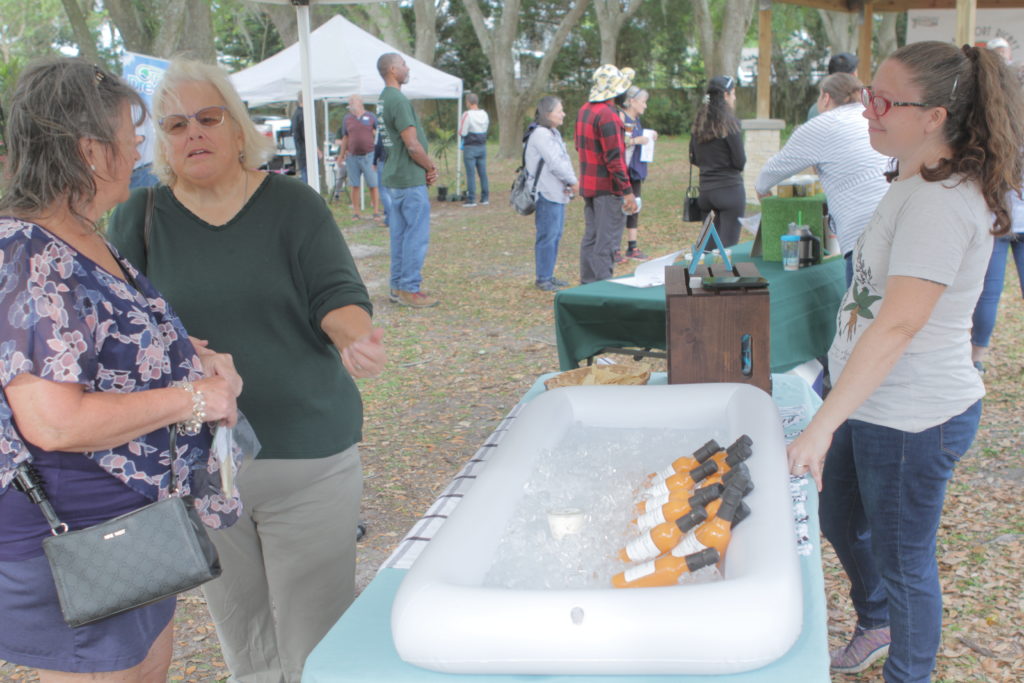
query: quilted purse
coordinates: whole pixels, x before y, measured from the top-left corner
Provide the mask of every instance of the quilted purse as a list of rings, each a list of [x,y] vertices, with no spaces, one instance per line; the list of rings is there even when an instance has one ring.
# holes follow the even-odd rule
[[[84,529],[72,531],[58,518],[43,489],[41,480],[33,468],[24,463],[18,467],[15,485],[38,504],[51,527],[53,535],[44,539],[42,545],[52,571],[63,617],[69,626],[78,627],[155,602],[198,586],[220,575],[221,569],[217,553],[196,511],[191,496],[171,496],[123,515]],[[172,464],[170,490],[173,495],[177,488]],[[175,452],[175,431],[171,426],[171,453]]]

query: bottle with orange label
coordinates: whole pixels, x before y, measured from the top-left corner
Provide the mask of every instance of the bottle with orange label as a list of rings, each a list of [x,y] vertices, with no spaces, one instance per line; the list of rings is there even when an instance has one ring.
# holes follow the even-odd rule
[[[708,548],[686,556],[677,556],[669,554],[628,569],[612,577],[612,586],[619,588],[650,587],[668,586],[675,585],[683,575],[717,563],[720,559],[718,551],[713,548]]]
[[[644,498],[651,498],[672,493],[673,491],[685,493],[695,488],[699,482],[718,471],[719,467],[718,463],[713,460],[709,460],[688,472],[680,472],[654,484],[644,492]]]
[[[724,489],[724,484],[718,483],[711,486],[705,486],[697,489],[688,497],[669,497],[658,507],[650,507],[649,511],[637,518],[635,522],[639,531],[645,531],[667,522],[673,522],[688,513],[692,509],[699,506],[705,506],[721,496]]]
[[[702,483],[706,485],[714,483],[721,483],[728,485],[733,478],[737,476],[743,476],[750,479],[750,471],[746,463],[741,462],[736,464],[724,471],[720,469],[707,477]]]
[[[637,562],[654,558],[676,546],[687,533],[708,519],[708,515],[704,507],[698,506],[672,523],[662,524],[633,538],[619,553],[620,560],[631,562]]]
[[[723,558],[731,536],[732,524],[738,510],[742,504],[743,492],[748,482],[745,476],[736,476],[727,486],[721,497],[721,502],[715,516],[691,531],[670,552],[678,557],[683,557],[707,548],[715,548]]]
[[[694,494],[692,491],[673,491],[667,494],[663,494],[638,502],[635,509],[638,517],[645,515],[661,507],[670,501],[680,499],[685,499]],[[745,463],[740,463],[724,474],[717,472],[713,473],[699,482],[703,488],[717,484],[726,486],[737,476],[742,475],[750,480],[750,472]],[[747,493],[753,490],[753,485],[751,481],[747,485]]]
[[[710,458],[716,453],[723,450],[716,440],[711,439],[688,456],[684,456],[677,459],[660,472],[649,475],[647,480],[652,481],[659,479],[665,479],[679,472],[689,471],[701,464]]]
[[[677,473],[690,471],[709,460],[713,459],[721,465],[732,455],[732,462],[747,459],[751,455],[752,439],[744,434],[739,437],[727,448],[723,448],[714,440],[710,440],[690,456],[685,456],[677,459],[660,472],[649,477],[650,485],[667,478]]]

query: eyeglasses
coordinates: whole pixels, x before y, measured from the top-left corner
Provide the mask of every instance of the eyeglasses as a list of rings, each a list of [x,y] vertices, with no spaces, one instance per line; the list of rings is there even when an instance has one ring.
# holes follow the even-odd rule
[[[228,108],[221,106],[210,106],[199,110],[192,115],[178,114],[172,114],[159,119],[158,123],[164,132],[171,135],[177,135],[185,132],[189,124],[189,119],[195,119],[203,128],[211,128],[219,126],[224,122]]]
[[[880,118],[887,114],[892,107],[917,107],[926,108],[932,106],[926,103],[918,102],[912,102],[892,101],[882,96],[875,94],[872,89],[868,87],[861,88],[861,101],[864,107],[871,110],[876,117]]]

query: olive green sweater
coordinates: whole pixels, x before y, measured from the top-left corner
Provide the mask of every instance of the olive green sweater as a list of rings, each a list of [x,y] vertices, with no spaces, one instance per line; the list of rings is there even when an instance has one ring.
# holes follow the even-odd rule
[[[112,214],[107,236],[117,249],[143,272],[167,299],[192,336],[207,340],[213,350],[231,353],[245,385],[238,404],[252,424],[262,446],[259,458],[320,458],[339,452],[361,440],[362,406],[357,386],[343,367],[337,351],[319,325],[328,311],[355,304],[372,313],[369,297],[348,248],[325,202],[309,186],[289,177],[270,174],[239,213],[226,225],[214,226],[202,221],[177,201],[168,187],[156,187],[148,250],[143,237],[147,190],[139,189]]]

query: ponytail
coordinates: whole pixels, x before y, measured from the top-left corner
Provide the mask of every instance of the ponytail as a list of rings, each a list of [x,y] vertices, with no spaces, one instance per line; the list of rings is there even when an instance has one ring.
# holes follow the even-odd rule
[[[947,112],[943,133],[953,153],[951,158],[941,160],[937,167],[921,169],[922,179],[933,182],[945,180],[956,174],[978,183],[988,206],[995,216],[992,233],[997,236],[1009,233],[1011,218],[1007,197],[1011,190],[1020,193],[1024,162],[1024,92],[1016,76],[996,53],[964,44],[962,49],[936,40],[906,45],[889,56],[910,69],[913,82],[922,90],[922,100],[932,106],[945,108]]]

